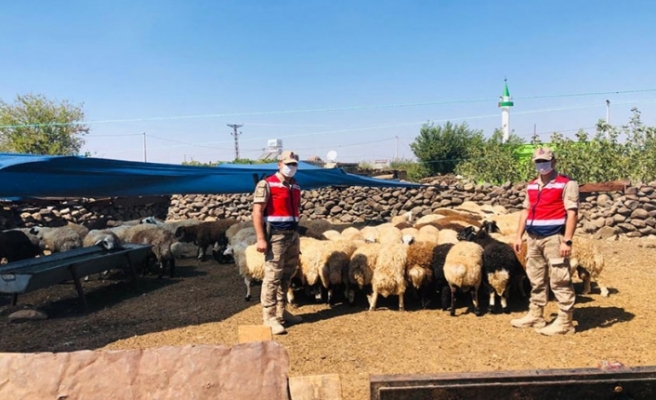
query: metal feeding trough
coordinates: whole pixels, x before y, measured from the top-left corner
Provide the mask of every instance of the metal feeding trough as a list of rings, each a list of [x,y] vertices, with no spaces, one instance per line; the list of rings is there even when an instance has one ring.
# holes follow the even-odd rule
[[[136,280],[136,273],[135,266],[143,264],[151,253],[151,245],[125,244],[119,249],[107,250],[99,246],[75,249],[68,251],[41,257],[13,262],[0,267],[0,293],[13,295],[12,305],[16,304],[18,294],[22,294],[71,280],[75,283],[76,289],[84,308],[87,308],[86,299],[79,278],[89,275],[95,274],[114,269],[126,269]]]

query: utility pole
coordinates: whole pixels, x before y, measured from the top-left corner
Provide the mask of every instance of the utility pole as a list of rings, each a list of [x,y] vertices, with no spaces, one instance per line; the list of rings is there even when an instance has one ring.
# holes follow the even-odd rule
[[[606,100],[606,124],[609,125],[610,123],[610,101],[608,100]],[[610,126],[606,127],[606,132],[605,137],[606,135],[606,140],[609,140],[610,138],[609,131],[609,127]]]
[[[398,156],[399,144],[399,140],[398,136],[395,136],[396,140],[396,146],[395,157],[395,161],[398,161]]]
[[[235,131],[230,134],[234,136],[235,146],[235,160],[239,159],[239,150],[238,137],[241,133],[242,132],[238,132],[238,128],[242,127],[244,125],[242,124],[228,124],[226,125],[232,128]]]
[[[143,132],[143,154],[144,162],[147,162],[147,158],[146,141],[146,134],[147,133]]]

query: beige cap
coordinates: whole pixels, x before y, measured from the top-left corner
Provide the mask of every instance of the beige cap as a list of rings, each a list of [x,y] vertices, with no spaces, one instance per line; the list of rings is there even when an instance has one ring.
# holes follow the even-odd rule
[[[299,159],[299,158],[298,154],[292,151],[284,151],[279,157],[279,161],[283,162],[285,164],[297,164]]]
[[[532,160],[534,161],[541,160],[549,161],[555,158],[555,156],[552,150],[547,147],[540,147],[535,150],[533,154]]]

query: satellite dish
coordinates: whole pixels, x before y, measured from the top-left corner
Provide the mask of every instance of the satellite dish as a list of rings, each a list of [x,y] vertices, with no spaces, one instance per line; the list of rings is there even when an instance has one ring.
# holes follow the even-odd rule
[[[326,156],[327,160],[331,162],[334,162],[337,157],[337,152],[334,150],[332,150],[328,152]]]

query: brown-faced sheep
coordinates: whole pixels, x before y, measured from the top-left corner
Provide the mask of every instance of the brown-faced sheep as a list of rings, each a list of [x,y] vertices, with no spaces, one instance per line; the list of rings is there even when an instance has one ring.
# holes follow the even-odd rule
[[[605,260],[603,255],[596,244],[593,240],[578,236],[573,237],[572,254],[570,257],[570,264],[572,272],[576,270],[580,279],[583,281],[583,289],[581,293],[583,295],[589,294],[591,290],[591,280],[594,279],[599,287],[602,297],[609,297],[609,291],[605,284],[600,281],[600,275],[605,265]]]
[[[156,227],[152,229],[139,230],[130,237],[129,243],[140,244],[150,244],[152,253],[153,253],[157,261],[159,269],[159,276],[161,279],[168,267],[169,277],[175,277],[175,260],[171,248],[172,244],[176,242],[176,238],[170,231]],[[147,268],[145,268],[143,273],[146,273]]]
[[[218,244],[218,252],[222,253],[228,244],[228,240],[226,236],[226,232],[229,227],[237,223],[237,219],[226,219],[216,221],[204,222],[191,226],[181,226],[176,229],[174,236],[181,242],[190,243],[192,242],[198,245],[198,259],[204,262],[207,249],[210,245]]]
[[[433,277],[433,267],[434,249],[438,244],[426,242],[416,242],[410,244],[407,248],[407,258],[405,275],[407,280],[415,294],[420,297],[422,308],[426,308],[427,304],[430,299]]]
[[[90,230],[83,240],[83,247],[90,247],[96,245],[100,246],[106,250],[112,250],[117,249],[121,247],[121,243],[119,238],[114,232],[107,230]]]

